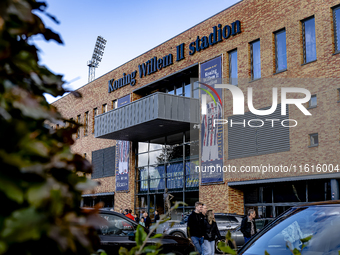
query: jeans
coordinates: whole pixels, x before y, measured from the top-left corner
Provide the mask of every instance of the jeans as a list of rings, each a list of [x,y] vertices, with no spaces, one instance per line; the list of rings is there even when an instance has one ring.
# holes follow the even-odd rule
[[[199,254],[202,254],[202,246],[204,239],[205,238],[201,237],[191,236],[191,240],[194,245],[196,248]]]
[[[203,255],[214,255],[215,253],[215,241],[212,241],[204,240],[204,242],[202,246],[202,249]]]
[[[244,237],[245,244],[252,238]]]

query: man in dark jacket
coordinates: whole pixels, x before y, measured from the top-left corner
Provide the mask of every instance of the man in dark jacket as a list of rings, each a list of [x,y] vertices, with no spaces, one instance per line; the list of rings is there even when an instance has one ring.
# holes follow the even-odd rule
[[[251,239],[251,237],[257,233],[255,222],[256,213],[254,209],[250,209],[248,212],[248,216],[244,217],[241,223],[241,232],[243,233],[244,237],[245,243]]]
[[[160,218],[159,214],[157,210],[155,210],[154,215],[154,223],[157,223],[158,220],[160,220]]]
[[[195,205],[195,211],[194,211],[190,214],[188,218],[187,229],[187,233],[192,242],[195,246],[199,254],[202,254],[202,246],[204,239],[204,217],[202,214],[203,203],[199,202],[196,202]]]
[[[148,230],[151,224],[151,220],[150,217],[149,217],[147,212],[144,212],[143,216],[145,225],[145,226]]]

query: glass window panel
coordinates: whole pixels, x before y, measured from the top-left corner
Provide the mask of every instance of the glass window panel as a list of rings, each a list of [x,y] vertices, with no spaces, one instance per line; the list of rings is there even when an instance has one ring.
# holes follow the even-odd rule
[[[139,183],[139,191],[140,193],[144,193],[148,192],[148,180],[145,180],[137,182]]]
[[[147,152],[148,150],[148,143],[139,142],[138,145],[138,153]]]
[[[186,131],[185,134],[185,142],[197,141],[199,138],[199,129],[191,129],[190,131]]]
[[[316,19],[312,18],[305,21],[304,22],[304,38],[305,56],[305,63],[316,60],[316,46],[315,27],[315,20]]]
[[[334,26],[335,46],[335,51],[339,51],[340,49],[340,7],[339,7],[333,10]]]
[[[275,184],[274,189],[274,201],[275,203],[280,202],[305,202],[306,200],[306,188],[305,183],[301,182],[297,183],[287,183],[289,182],[285,183]]]
[[[272,201],[272,187],[270,186],[264,186],[263,189],[263,203],[271,203]]]
[[[161,166],[151,166],[149,167],[150,185],[150,190],[156,191],[164,190],[165,186],[165,166],[163,165],[159,165]]]
[[[199,152],[199,143],[198,141],[194,141],[189,144],[186,144],[185,147],[185,158],[187,159],[189,157],[195,157],[197,156],[198,158]]]
[[[237,57],[237,50],[235,50],[229,53],[229,75],[230,81],[229,79],[230,84],[235,85],[239,84],[238,83],[238,74]]]
[[[140,168],[138,169],[139,173],[139,180],[147,180],[148,178],[148,167],[142,167],[144,168]]]
[[[159,164],[165,161],[165,155],[163,150],[159,150],[157,151],[149,152],[149,163],[150,165]]]
[[[178,161],[182,161],[183,159],[183,146],[181,145],[179,146],[172,146],[167,148],[167,160],[170,162]]]
[[[161,149],[164,148],[165,141],[165,137],[160,137],[162,138],[158,138],[156,139],[150,140],[150,149],[149,149],[150,151],[155,150]]]
[[[259,203],[260,201],[259,197],[260,197],[259,187],[249,187],[245,189],[244,193],[244,197],[245,203]]]
[[[309,107],[316,107],[317,105],[317,96],[316,95],[312,95],[310,100],[309,103]]]
[[[318,145],[318,134],[311,134],[310,137],[310,145]]]
[[[285,30],[275,34],[276,56],[276,72],[287,69],[287,65],[286,46],[286,32]]]
[[[186,167],[185,171],[186,175],[186,189],[197,189],[199,186],[199,172],[196,172],[196,166],[198,166],[198,160],[194,161],[186,161]]]
[[[144,166],[148,164],[148,153],[142,153],[144,154],[139,154],[138,157],[138,166]]]
[[[160,149],[164,148],[164,145],[160,144],[150,143],[150,151],[156,150],[160,150]]]
[[[183,88],[184,87],[180,86],[176,88],[176,95],[180,95],[179,96],[183,95]]]
[[[260,41],[255,41],[257,42],[252,43],[252,78],[253,80],[261,78],[261,65],[260,48]]]
[[[178,145],[183,143],[183,133],[176,133],[178,134],[171,135],[167,137],[167,145]]]
[[[185,90],[185,92],[184,96],[187,97],[191,97],[191,84],[188,84],[184,86]]]

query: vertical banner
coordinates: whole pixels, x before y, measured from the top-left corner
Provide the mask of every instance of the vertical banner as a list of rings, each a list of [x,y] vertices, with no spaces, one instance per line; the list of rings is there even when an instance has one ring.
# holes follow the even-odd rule
[[[118,140],[117,142],[116,140],[116,191],[125,191],[129,190],[129,160],[130,142],[128,141],[122,141]]]
[[[129,189],[129,161],[130,143],[129,141],[125,141],[117,140],[116,143],[116,176],[116,191],[128,191]],[[130,103],[130,95],[128,95],[118,99],[118,107],[124,106],[126,104]]]
[[[215,84],[222,84],[222,79],[221,56],[200,65],[200,85],[202,106],[201,104],[202,111],[201,114],[201,165],[200,169],[201,175],[201,184],[207,183],[222,182],[223,180],[223,129],[222,125],[213,126],[215,119],[222,119],[223,108],[222,105],[222,89],[215,89]]]

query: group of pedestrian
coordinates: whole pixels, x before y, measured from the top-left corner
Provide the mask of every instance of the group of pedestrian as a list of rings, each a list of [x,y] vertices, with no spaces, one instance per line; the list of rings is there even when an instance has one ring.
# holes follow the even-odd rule
[[[140,217],[139,218],[138,214],[132,214],[132,210],[130,209],[124,209],[126,210],[120,209],[120,213],[133,220],[139,224],[143,226],[148,229],[151,226],[152,222],[150,217],[149,217],[147,212],[143,211],[140,213]],[[154,216],[154,222],[156,223],[160,218],[158,211],[156,209]]]
[[[195,209],[188,218],[187,230],[188,236],[196,248],[199,254],[208,255],[213,255],[215,250],[215,240],[223,240],[217,227],[217,226],[213,210],[207,210],[207,206],[200,202],[195,202]]]
[[[213,255],[215,250],[215,240],[223,240],[218,229],[213,210],[207,210],[207,206],[200,202],[195,202],[195,210],[190,214],[188,218],[187,229],[188,236],[196,248],[199,254],[206,255]],[[257,233],[255,222],[256,213],[254,209],[250,209],[247,216],[242,219],[241,226],[241,231],[244,236],[245,243],[249,241],[253,235]]]

